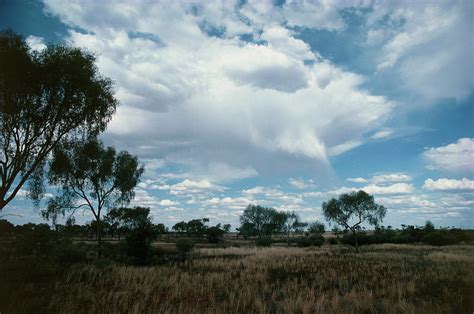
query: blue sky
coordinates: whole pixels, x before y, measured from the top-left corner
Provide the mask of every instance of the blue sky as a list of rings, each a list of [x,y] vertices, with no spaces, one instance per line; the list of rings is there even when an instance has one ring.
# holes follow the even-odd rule
[[[114,80],[120,108],[102,137],[105,143],[138,155],[147,168],[141,184],[137,187],[134,205],[150,206],[154,220],[171,225],[180,220],[203,217],[237,226],[240,213],[249,203],[296,211],[306,220],[322,220],[321,203],[342,193],[363,188],[389,209],[384,225],[422,224],[429,219],[439,226],[474,227],[474,167],[473,44],[472,35],[473,3],[469,1],[369,1],[365,3],[346,1],[321,2],[317,1],[216,1],[155,2],[145,1],[0,1],[0,28],[8,27],[23,35],[33,49],[43,49],[47,43],[65,42],[97,53],[99,71]],[[21,214],[8,218],[16,223],[41,220],[29,201],[20,195],[4,212]],[[76,216],[77,221],[88,221],[92,217],[86,211]],[[49,193],[54,194],[54,187],[49,187]]]

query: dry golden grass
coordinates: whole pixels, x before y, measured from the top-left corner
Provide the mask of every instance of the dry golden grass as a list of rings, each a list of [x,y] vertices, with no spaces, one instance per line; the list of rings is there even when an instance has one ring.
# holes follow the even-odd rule
[[[43,285],[25,284],[19,294],[31,298],[13,301],[6,309],[31,312],[94,313],[463,313],[472,313],[474,290],[474,246],[456,246],[437,248],[425,246],[397,245],[375,245],[361,248],[359,254],[344,246],[326,246],[308,249],[289,247],[253,248],[197,249],[186,262],[150,267],[131,267],[121,266],[99,267],[92,265],[76,265],[64,270],[52,281]]]

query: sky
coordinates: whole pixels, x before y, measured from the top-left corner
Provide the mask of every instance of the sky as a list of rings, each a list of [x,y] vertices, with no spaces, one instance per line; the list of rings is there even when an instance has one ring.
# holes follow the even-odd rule
[[[207,217],[214,223],[228,223],[238,228],[239,216],[248,204],[256,204],[281,210],[295,210],[305,221],[324,220],[321,203],[341,194],[362,189],[375,197],[375,201],[388,209],[383,224],[398,227],[402,224],[422,225],[430,219],[436,226],[474,228],[474,96],[473,39],[474,1],[182,1],[0,0],[0,28],[10,28],[24,36],[32,50],[43,50],[48,44],[63,43],[83,48],[96,54],[99,72],[112,79],[120,105],[102,138],[106,144],[137,155],[146,168],[132,205],[149,206],[154,220],[170,226],[179,221]],[[23,190],[2,213],[21,215],[4,217],[17,224],[42,221]],[[89,221],[93,217],[87,211],[76,214],[77,222]],[[48,187],[47,197],[55,194],[55,187]]]

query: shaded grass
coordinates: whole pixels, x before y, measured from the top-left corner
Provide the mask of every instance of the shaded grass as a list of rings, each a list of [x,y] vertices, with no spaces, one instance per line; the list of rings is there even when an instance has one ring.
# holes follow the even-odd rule
[[[474,309],[474,246],[436,247],[408,245],[373,245],[361,248],[357,255],[351,248],[339,246],[306,249],[290,247],[252,248],[199,249],[185,262],[152,267],[131,267],[112,265],[74,265],[70,267],[57,268],[40,264],[23,270],[21,263],[4,262],[1,267],[1,273],[8,272],[7,280],[1,283],[0,309],[2,313],[18,312],[117,313],[305,313],[324,312],[357,313],[471,313]]]

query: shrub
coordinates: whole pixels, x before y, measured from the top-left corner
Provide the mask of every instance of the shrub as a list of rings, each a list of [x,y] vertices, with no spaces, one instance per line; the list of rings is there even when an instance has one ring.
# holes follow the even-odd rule
[[[0,235],[6,235],[11,234],[14,230],[15,229],[14,225],[7,221],[2,219],[1,221],[0,219]]]
[[[87,261],[87,249],[83,246],[74,244],[68,241],[63,243],[63,244],[56,247],[54,251],[54,257],[55,261],[64,264],[82,263]]]
[[[151,244],[156,237],[152,224],[148,223],[149,224],[141,224],[130,230],[127,235],[125,241],[125,250],[128,258],[131,263],[135,265],[147,265],[151,263],[153,259],[153,250]]]
[[[422,242],[426,244],[437,246],[449,245],[456,244],[462,241],[459,240],[459,239],[452,235],[446,232],[440,231],[436,231],[438,232],[431,232],[426,235],[422,238]]]
[[[324,237],[322,235],[318,234],[314,235],[311,235],[309,238],[313,246],[317,246],[319,247],[323,245],[325,241]]]
[[[310,238],[306,237],[301,237],[299,238],[295,238],[294,241],[298,247],[308,247],[312,245],[312,242]]]
[[[270,247],[272,245],[273,241],[271,238],[261,238],[256,240],[256,246],[263,247]]]
[[[46,225],[37,225],[31,229],[26,229],[19,234],[16,240],[16,250],[19,255],[26,256],[34,256],[40,258],[46,258],[51,257],[54,250],[61,241],[62,240],[57,233],[52,230]]]
[[[338,244],[339,240],[337,237],[330,237],[332,238],[328,238],[328,241],[330,245],[334,245]]]
[[[363,232],[359,232],[356,234],[358,245],[363,245],[372,244],[376,241],[374,241],[374,237],[370,236]],[[354,235],[348,233],[343,236],[340,241],[343,244],[354,246],[355,246],[355,242]]]
[[[186,254],[191,251],[194,247],[195,246],[195,242],[193,240],[187,239],[179,239],[176,243],[176,247],[180,253]]]

